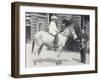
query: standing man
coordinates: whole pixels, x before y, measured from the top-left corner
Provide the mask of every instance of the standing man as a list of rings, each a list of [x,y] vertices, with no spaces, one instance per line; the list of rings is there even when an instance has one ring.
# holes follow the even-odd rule
[[[86,46],[85,39],[82,39],[81,45],[80,48],[81,60],[82,63],[86,64]]]
[[[57,20],[57,18],[53,13],[53,16],[51,16],[51,21],[49,27],[49,33],[53,35],[54,37],[54,45],[55,51],[58,46],[58,32],[56,24]]]

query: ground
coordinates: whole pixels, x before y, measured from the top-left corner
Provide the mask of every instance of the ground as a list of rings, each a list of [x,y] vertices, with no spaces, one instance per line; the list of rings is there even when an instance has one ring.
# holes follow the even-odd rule
[[[43,48],[39,56],[38,63],[35,65],[34,66],[33,60],[32,49],[31,51],[32,47],[32,44],[31,43],[27,43],[26,46],[26,59],[25,57],[26,61],[26,67],[31,67],[46,66],[52,66],[56,65],[57,52],[52,50],[47,50],[45,46]],[[71,51],[63,50],[60,57],[60,61],[63,63],[59,65],[78,65],[83,64],[85,63],[81,63],[80,60],[81,60],[80,57],[80,52],[75,52]],[[89,54],[86,54],[86,62],[88,65],[89,61]]]

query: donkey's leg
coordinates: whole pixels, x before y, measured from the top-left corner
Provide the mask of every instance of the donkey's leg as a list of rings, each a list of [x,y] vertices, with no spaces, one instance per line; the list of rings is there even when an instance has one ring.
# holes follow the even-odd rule
[[[37,61],[37,50],[35,45],[33,52],[33,64],[36,65]]]
[[[34,48],[36,48],[35,51],[35,58],[36,62],[41,62],[40,57],[40,55],[43,45],[41,42],[37,42],[39,43],[35,45],[37,46]]]
[[[63,63],[60,61],[60,59],[62,49],[62,47],[58,47],[57,55],[56,64],[58,65]]]
[[[36,58],[35,60],[36,56],[35,58],[36,51],[35,48],[36,50],[35,46],[36,47],[35,43],[35,39],[32,43],[32,61],[34,64],[35,66],[36,64]]]
[[[34,51],[33,62],[34,66],[35,65],[37,64],[36,55],[36,51]]]
[[[38,57],[38,48],[39,46],[36,40],[35,39],[34,46],[34,50],[32,47],[33,51],[32,49],[33,53],[33,59],[34,65],[36,65]]]
[[[42,50],[44,44],[42,43],[41,43],[38,48],[37,53],[38,51],[38,56],[37,54],[38,58],[38,60],[41,64],[42,61],[40,59],[40,54]]]

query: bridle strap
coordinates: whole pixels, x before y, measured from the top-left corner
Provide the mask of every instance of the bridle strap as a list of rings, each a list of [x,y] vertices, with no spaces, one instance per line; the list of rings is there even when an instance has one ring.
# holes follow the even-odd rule
[[[63,36],[67,37],[68,35],[67,36],[65,31],[61,33]]]

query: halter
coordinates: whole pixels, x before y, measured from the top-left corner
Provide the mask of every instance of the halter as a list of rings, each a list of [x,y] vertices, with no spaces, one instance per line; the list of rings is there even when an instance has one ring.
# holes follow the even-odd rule
[[[67,34],[64,30],[62,33],[63,36],[67,37],[69,36],[65,34]]]
[[[63,36],[68,37],[70,33],[72,37],[73,34],[73,36],[76,35],[71,32],[71,27],[69,25],[68,29],[69,27],[69,33],[67,35],[67,31],[64,30],[62,33]]]

